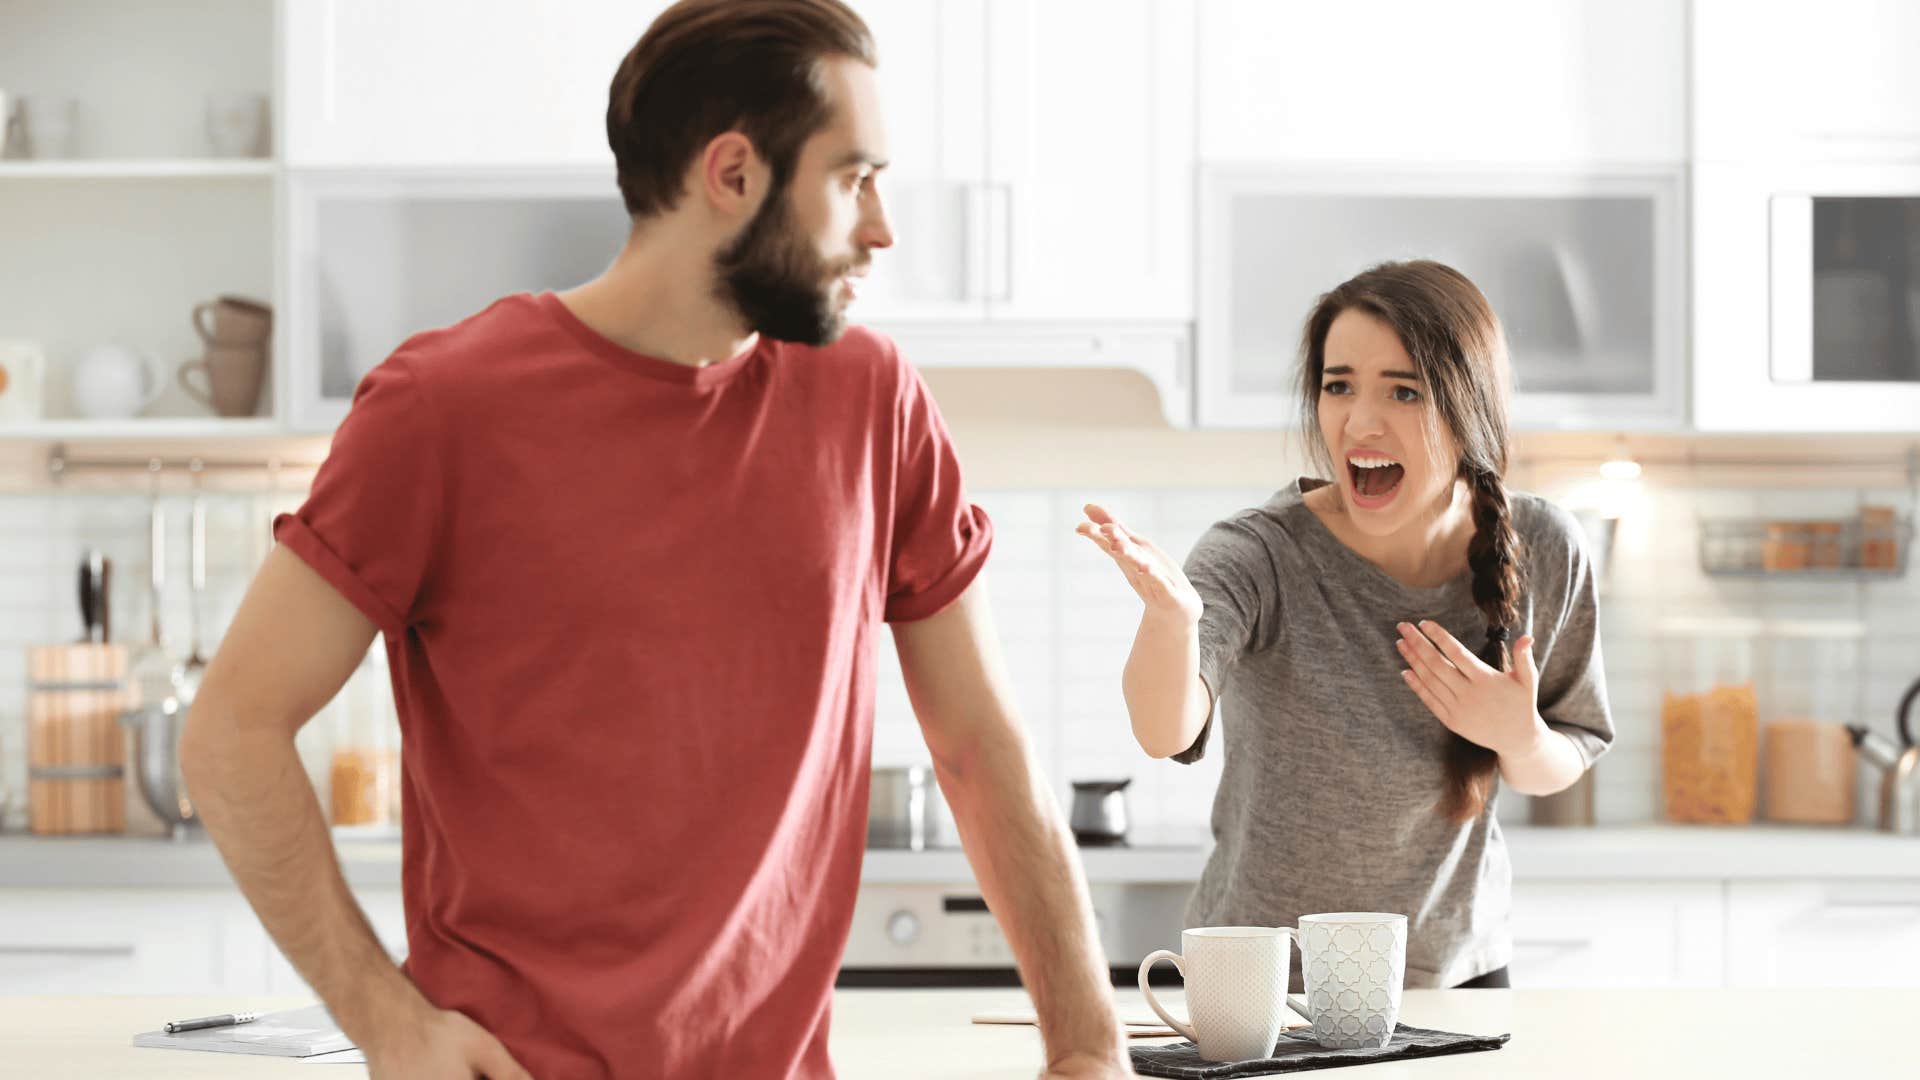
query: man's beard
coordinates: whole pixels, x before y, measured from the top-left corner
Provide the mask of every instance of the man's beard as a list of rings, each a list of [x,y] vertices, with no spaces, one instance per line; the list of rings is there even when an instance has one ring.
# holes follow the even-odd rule
[[[836,303],[836,287],[841,277],[857,264],[852,258],[833,265],[820,258],[794,224],[783,184],[773,192],[739,236],[715,256],[719,298],[734,308],[754,331],[776,339],[816,347],[836,341],[846,327],[845,309]]]

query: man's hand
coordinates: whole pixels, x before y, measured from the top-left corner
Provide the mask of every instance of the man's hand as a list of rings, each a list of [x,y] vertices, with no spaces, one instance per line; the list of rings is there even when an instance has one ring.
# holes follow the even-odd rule
[[[531,1074],[521,1067],[494,1036],[460,1012],[436,1009],[423,999],[361,1050],[367,1058],[371,1080],[473,1080],[476,1076],[489,1080],[531,1080]]]

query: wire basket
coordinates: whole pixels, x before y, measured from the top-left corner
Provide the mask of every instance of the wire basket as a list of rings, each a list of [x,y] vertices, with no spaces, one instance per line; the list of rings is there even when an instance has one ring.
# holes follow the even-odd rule
[[[1781,578],[1896,577],[1904,576],[1914,528],[1911,519],[1868,522],[1856,518],[1788,521],[1753,518],[1703,519],[1699,521],[1699,556],[1703,571],[1710,575]]]

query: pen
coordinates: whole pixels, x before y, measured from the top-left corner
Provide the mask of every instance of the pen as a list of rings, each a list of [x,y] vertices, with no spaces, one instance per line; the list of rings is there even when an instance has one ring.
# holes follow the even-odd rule
[[[173,1033],[249,1023],[258,1020],[261,1014],[256,1012],[242,1012],[244,1013],[227,1014],[167,1022],[165,1027],[166,1033]]]

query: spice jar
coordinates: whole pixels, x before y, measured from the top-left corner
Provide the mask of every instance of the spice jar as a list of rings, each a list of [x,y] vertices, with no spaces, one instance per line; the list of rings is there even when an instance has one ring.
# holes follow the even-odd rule
[[[1876,569],[1891,569],[1898,565],[1898,542],[1896,537],[1895,510],[1888,506],[1863,506],[1859,513],[1859,537],[1858,565],[1863,568]]]
[[[1661,712],[1663,802],[1666,820],[1685,823],[1737,824],[1751,822],[1757,799],[1759,731],[1759,709],[1755,680],[1756,660],[1764,625],[1758,619],[1673,619],[1662,621],[1657,632],[1662,641],[1664,687]]]
[[[1812,544],[1812,533],[1807,523],[1790,521],[1767,522],[1762,561],[1765,570],[1774,572],[1805,570],[1811,562]]]
[[[1836,521],[1815,521],[1807,524],[1809,547],[1808,565],[1815,569],[1837,569],[1844,565],[1843,523]]]

